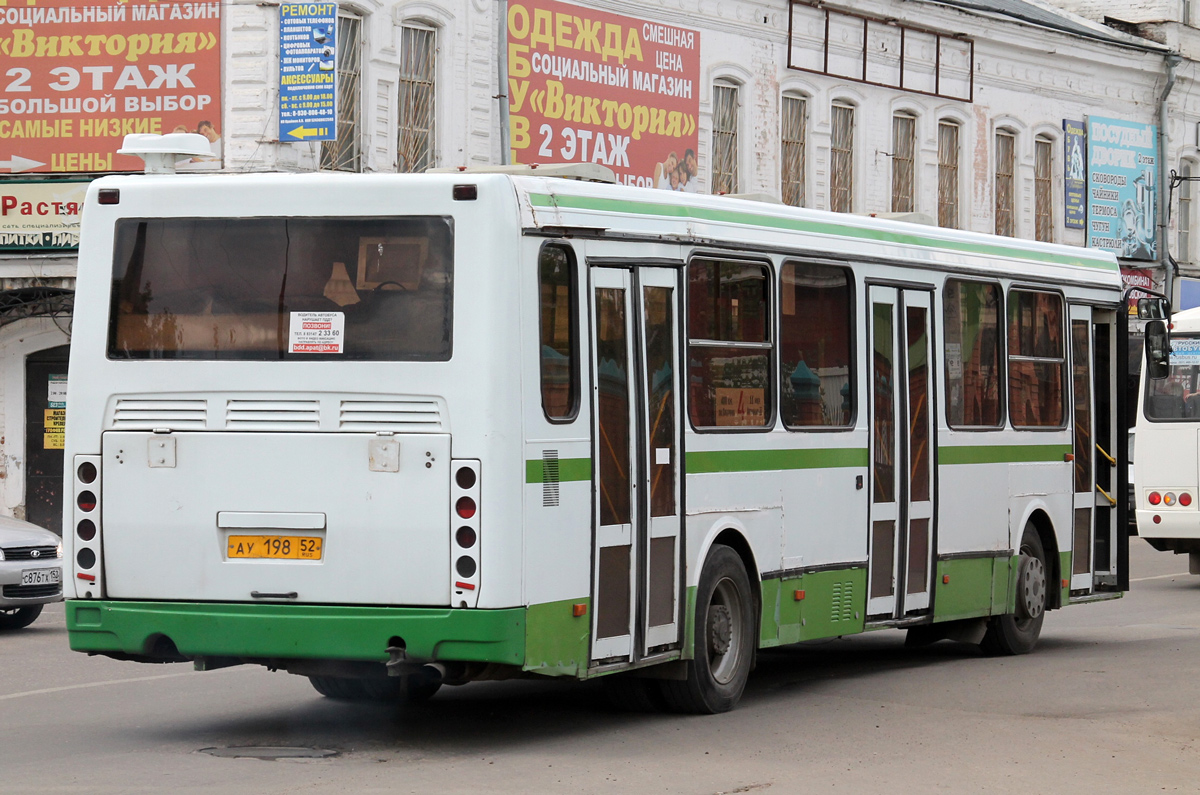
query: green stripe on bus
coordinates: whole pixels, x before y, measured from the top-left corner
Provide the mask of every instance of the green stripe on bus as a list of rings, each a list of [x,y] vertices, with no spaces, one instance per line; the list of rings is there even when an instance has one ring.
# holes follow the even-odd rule
[[[591,459],[587,458],[559,459],[559,473],[558,482],[579,481],[590,480],[592,475],[591,466]],[[528,459],[526,463],[526,484],[544,483],[543,459]]]
[[[978,446],[938,446],[938,464],[976,464],[1032,462],[1062,462],[1065,455],[1072,452],[1072,445],[1058,444],[1046,445],[1000,445]]]
[[[660,216],[739,224],[821,234],[828,234],[886,243],[916,246],[968,253],[1008,257],[1054,264],[1117,271],[1117,263],[1104,259],[1025,249],[999,244],[937,239],[919,234],[851,226],[830,222],[762,215],[748,212],[593,197],[556,194],[528,194],[531,204],[538,207],[553,207]]]
[[[784,470],[847,467],[865,467],[868,463],[868,451],[864,448],[834,448],[822,449],[754,450],[694,452],[686,453],[686,473],[691,474]]]

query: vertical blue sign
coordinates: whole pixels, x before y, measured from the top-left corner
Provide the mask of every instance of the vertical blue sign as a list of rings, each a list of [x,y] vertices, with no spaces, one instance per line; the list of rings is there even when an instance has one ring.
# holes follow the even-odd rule
[[[279,85],[279,138],[282,142],[336,139],[336,55],[337,3],[282,3],[280,8]]]
[[[1121,258],[1154,261],[1157,257],[1156,234],[1157,154],[1156,125],[1092,117],[1088,121],[1088,246],[1111,251]]]
[[[1086,186],[1084,125],[1082,121],[1063,120],[1064,140],[1064,198],[1065,210],[1064,215],[1065,227],[1071,229],[1085,229],[1086,200],[1085,195]]]

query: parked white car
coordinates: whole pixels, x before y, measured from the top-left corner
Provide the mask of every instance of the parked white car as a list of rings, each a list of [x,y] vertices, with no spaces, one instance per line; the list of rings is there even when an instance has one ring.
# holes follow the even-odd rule
[[[45,604],[62,600],[62,546],[60,538],[53,533],[29,523],[8,517],[0,517],[0,630],[23,628],[32,623],[40,614]]]

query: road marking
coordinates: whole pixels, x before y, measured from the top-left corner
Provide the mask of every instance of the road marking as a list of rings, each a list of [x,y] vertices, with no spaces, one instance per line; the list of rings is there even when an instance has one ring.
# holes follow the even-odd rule
[[[1138,582],[1162,579],[1191,576],[1186,573],[1181,572],[1176,574],[1170,574],[1139,578],[1134,578],[1129,581],[1131,582]]]
[[[110,685],[141,682],[174,678],[192,675],[199,672],[193,671],[138,677],[103,681],[40,689],[9,694],[0,696],[0,701],[6,701],[31,696],[107,686]]]

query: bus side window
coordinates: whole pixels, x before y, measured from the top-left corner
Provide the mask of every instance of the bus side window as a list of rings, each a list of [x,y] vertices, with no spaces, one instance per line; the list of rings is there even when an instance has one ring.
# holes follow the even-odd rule
[[[773,416],[770,401],[770,363],[772,344],[770,334],[769,270],[762,263],[697,259],[688,264],[688,403],[691,422],[696,428],[769,427]]]
[[[1009,413],[1014,428],[1057,428],[1064,425],[1066,417],[1064,384],[1065,350],[1062,297],[1056,294],[1021,290],[1010,290],[1008,303]]]
[[[575,261],[570,249],[563,245],[549,244],[542,248],[539,257],[540,379],[543,410],[547,419],[553,422],[568,422],[574,419],[578,412],[579,379],[576,310]]]
[[[855,404],[852,345],[853,313],[852,282],[847,269],[822,264],[788,262],[783,265],[781,277],[780,374],[780,409],[783,422],[788,428],[809,427],[849,427],[852,423]]]
[[[1000,339],[1001,293],[999,284],[947,279],[943,296],[945,333],[944,352],[946,373],[947,421],[950,428],[995,428],[1002,427]]]

